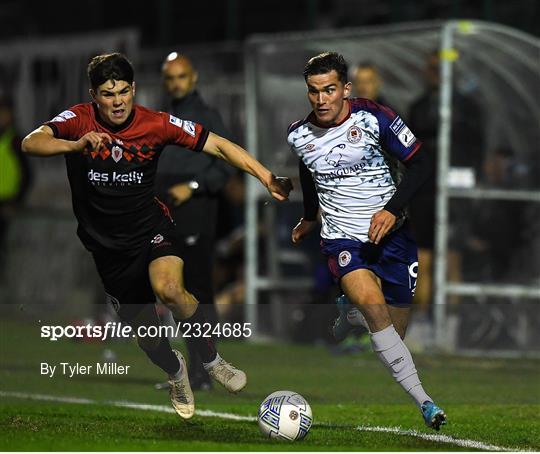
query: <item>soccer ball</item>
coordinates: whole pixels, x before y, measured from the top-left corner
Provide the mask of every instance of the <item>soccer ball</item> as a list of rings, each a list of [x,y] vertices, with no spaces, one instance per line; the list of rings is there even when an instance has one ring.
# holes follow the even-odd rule
[[[264,436],[271,438],[277,438],[291,441],[303,439],[309,431],[312,424],[312,411],[310,406],[307,402],[300,394],[290,391],[276,391],[265,398],[259,407],[258,418],[259,427]]]

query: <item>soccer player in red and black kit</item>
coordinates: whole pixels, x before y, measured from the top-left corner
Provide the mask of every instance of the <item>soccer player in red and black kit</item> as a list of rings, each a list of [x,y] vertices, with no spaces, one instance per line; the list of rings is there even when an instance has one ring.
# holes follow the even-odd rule
[[[84,245],[92,254],[109,300],[122,320],[134,327],[159,325],[155,307],[156,296],[171,310],[176,320],[186,324],[205,323],[205,319],[197,309],[198,302],[183,286],[183,262],[176,251],[173,225],[167,209],[154,195],[154,181],[159,155],[166,144],[175,144],[199,152],[205,152],[218,157],[258,178],[274,198],[280,201],[286,200],[292,187],[290,179],[277,177],[239,146],[205,129],[199,124],[182,120],[166,113],[153,111],[134,103],[135,86],[133,67],[127,58],[120,53],[95,56],[87,66],[92,102],[73,106],[33,131],[22,141],[23,152],[42,157],[64,154],[72,193],[73,210],[78,221],[78,235]],[[138,343],[152,361],[169,375],[172,405],[182,418],[188,419],[194,415],[194,398],[189,383],[186,364],[181,354],[172,348],[167,338],[138,337]],[[209,374],[231,392],[240,391],[246,384],[246,374],[226,362],[219,356],[211,338],[198,337],[195,341],[200,355]]]

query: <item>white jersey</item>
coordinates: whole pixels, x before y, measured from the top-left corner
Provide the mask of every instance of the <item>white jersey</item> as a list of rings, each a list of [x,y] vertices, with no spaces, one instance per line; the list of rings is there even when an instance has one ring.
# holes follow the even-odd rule
[[[288,142],[295,154],[300,158],[311,173],[317,191],[322,220],[321,236],[326,239],[337,239],[346,238],[368,242],[368,231],[373,214],[383,209],[396,190],[396,186],[391,175],[389,167],[383,155],[383,149],[390,155],[404,162],[417,151],[421,144],[397,114],[390,109],[367,99],[356,98],[349,100],[350,112],[346,119],[338,125],[328,128],[317,125],[313,112],[306,119],[292,124],[288,131]]]

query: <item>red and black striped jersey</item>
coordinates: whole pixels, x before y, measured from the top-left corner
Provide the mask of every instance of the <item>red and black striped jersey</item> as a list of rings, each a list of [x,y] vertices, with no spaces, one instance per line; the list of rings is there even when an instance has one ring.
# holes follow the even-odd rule
[[[168,214],[166,208],[154,197],[154,181],[159,157],[165,145],[174,144],[196,151],[201,151],[208,137],[208,131],[199,124],[177,118],[167,113],[154,111],[135,104],[131,114],[121,126],[113,127],[103,122],[94,103],[87,103],[74,106],[60,114],[45,124],[53,130],[55,137],[75,141],[90,131],[108,133],[114,142],[104,145],[102,149],[65,155],[69,182],[71,186],[73,209],[79,224],[78,234],[87,249],[92,250],[103,248],[128,252],[140,248],[150,232]]]

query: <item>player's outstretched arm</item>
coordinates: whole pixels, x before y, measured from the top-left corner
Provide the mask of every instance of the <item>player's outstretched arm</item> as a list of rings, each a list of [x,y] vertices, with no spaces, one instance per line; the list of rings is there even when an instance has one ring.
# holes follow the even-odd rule
[[[24,138],[22,142],[22,151],[31,155],[44,157],[79,152],[85,150],[99,150],[104,144],[112,141],[111,137],[105,133],[89,132],[76,141],[67,140],[55,138],[52,130],[48,125],[43,125],[33,131]]]
[[[292,184],[289,178],[285,177],[277,177],[244,149],[238,145],[228,140],[213,133],[209,133],[208,138],[203,148],[204,152],[214,155],[224,160],[230,164],[258,178],[262,184],[266,187],[272,196],[279,201],[283,201],[287,199],[290,192],[293,188]]]

